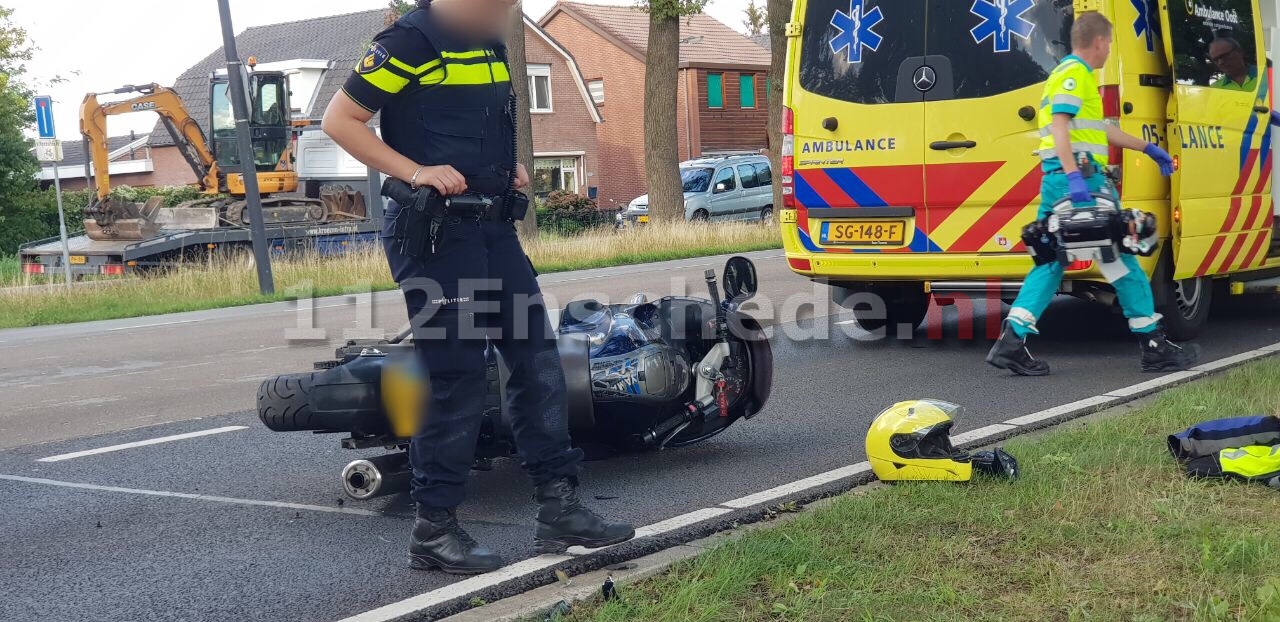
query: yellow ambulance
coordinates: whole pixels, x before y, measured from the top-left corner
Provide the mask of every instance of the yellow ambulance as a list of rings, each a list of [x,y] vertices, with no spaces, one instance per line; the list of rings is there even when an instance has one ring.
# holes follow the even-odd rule
[[[1108,64],[1096,72],[1108,121],[1169,150],[1181,167],[1170,180],[1141,152],[1113,150],[1110,158],[1124,206],[1158,214],[1162,239],[1160,252],[1144,261],[1171,337],[1191,339],[1206,321],[1215,293],[1275,290],[1273,277],[1280,276],[1280,242],[1275,235],[1270,72],[1266,43],[1276,25],[1276,0],[795,0],[788,36],[781,180],[785,203],[779,214],[787,260],[793,272],[830,284],[837,304],[862,291],[880,295],[888,309],[851,305],[858,322],[868,329],[921,323],[931,298],[944,305],[962,296],[1012,299],[1032,264],[1019,235],[1022,227],[1036,219],[1041,174],[1037,117],[1044,80],[1070,49],[1070,29],[1076,12],[1099,10],[1115,24],[1113,51]],[[1113,303],[1115,297],[1095,264],[1071,264],[1061,292]]]

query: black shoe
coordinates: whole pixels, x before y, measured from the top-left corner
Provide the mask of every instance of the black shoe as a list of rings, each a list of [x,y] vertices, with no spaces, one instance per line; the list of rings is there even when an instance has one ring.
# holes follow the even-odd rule
[[[536,550],[540,553],[562,554],[569,546],[581,546],[587,548],[600,548],[629,540],[635,536],[635,527],[625,524],[609,523],[584,506],[579,500],[576,493],[576,484],[567,478],[561,478],[537,486],[534,497],[539,504],[535,537]]]
[[[502,560],[498,555],[478,544],[458,524],[454,512],[447,510],[433,510],[425,511],[419,508],[413,529],[410,550],[410,568],[422,570],[440,570],[446,573],[460,575],[472,575],[495,571],[502,567]]]
[[[999,340],[994,344],[985,361],[995,367],[1008,370],[1022,376],[1044,376],[1050,374],[1050,368],[1048,364],[1033,357],[1026,346],[1025,339],[1018,336],[1008,321],[1006,320]]]
[[[1147,372],[1178,371],[1188,369],[1196,365],[1199,359],[1200,349],[1198,345],[1192,344],[1180,346],[1169,341],[1162,329],[1149,334],[1140,335],[1142,351],[1142,369]]]

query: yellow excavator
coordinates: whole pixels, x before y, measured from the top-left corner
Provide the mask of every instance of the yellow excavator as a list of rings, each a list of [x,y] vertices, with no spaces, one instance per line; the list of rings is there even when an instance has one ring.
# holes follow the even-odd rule
[[[201,228],[246,226],[250,222],[245,200],[245,182],[240,169],[230,91],[225,75],[211,78],[210,119],[212,146],[176,91],[157,84],[138,86],[131,85],[109,92],[113,95],[140,93],[129,99],[101,104],[96,93],[87,94],[81,106],[80,124],[94,168],[96,195],[85,211],[84,230],[92,240],[141,240],[156,236],[162,227],[176,219],[203,223]],[[341,218],[356,216],[345,212],[330,214],[329,204],[348,205],[363,204],[362,197],[328,197],[329,201],[297,197],[265,198],[272,194],[297,192],[299,183],[293,164],[292,142],[295,129],[308,124],[291,120],[287,75],[280,72],[254,72],[248,76],[246,86],[250,101],[250,125],[256,175],[260,192],[263,196],[264,221],[269,224],[326,222],[330,217]],[[147,110],[159,114],[167,131],[194,172],[200,189],[211,197],[183,204],[170,211],[168,220],[160,217],[162,198],[154,198],[145,205],[115,200],[111,196],[106,118],[110,116]]]

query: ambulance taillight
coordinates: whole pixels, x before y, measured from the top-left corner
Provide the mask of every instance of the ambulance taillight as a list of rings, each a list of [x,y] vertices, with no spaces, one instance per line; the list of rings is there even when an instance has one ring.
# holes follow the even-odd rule
[[[794,157],[794,113],[790,107],[784,107],[782,114],[781,177],[783,208],[792,209],[797,207],[795,198],[794,181],[795,168]]]
[[[1114,85],[1100,87],[1104,116],[1107,122],[1118,126],[1120,122],[1121,106],[1119,86]],[[1117,191],[1122,191],[1124,153],[1122,148],[1113,144],[1109,148],[1108,160],[1113,170]]]

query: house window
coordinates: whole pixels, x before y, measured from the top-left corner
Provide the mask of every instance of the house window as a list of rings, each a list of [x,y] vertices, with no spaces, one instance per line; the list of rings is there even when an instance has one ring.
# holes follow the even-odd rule
[[[723,77],[723,73],[707,73],[708,108],[724,108]]]
[[[530,106],[531,112],[552,112],[552,105],[550,75],[550,65],[540,64],[528,64],[527,69],[529,80]]]
[[[542,197],[554,191],[563,190],[574,192],[578,192],[578,158],[535,158],[532,184],[536,196]]]
[[[591,97],[595,104],[599,105],[604,104],[604,84],[603,80],[594,80],[588,83],[588,87]]]
[[[755,76],[751,74],[741,74],[739,77],[740,101],[740,106],[747,109],[756,107]]]

